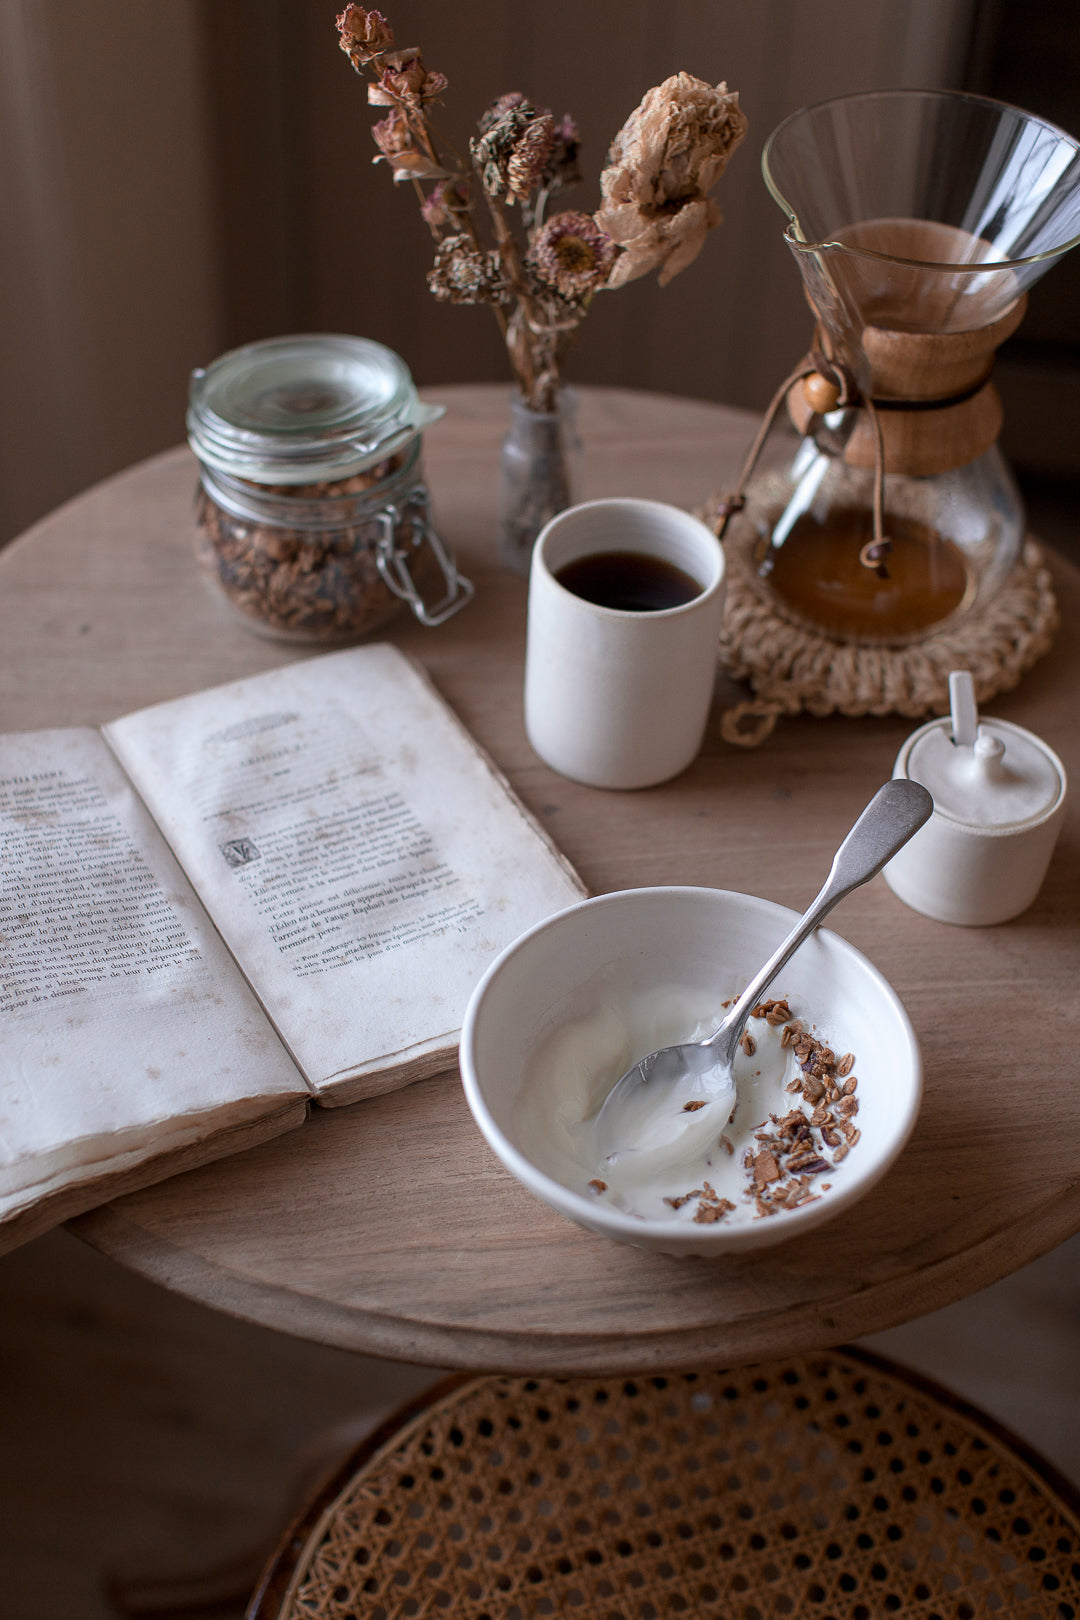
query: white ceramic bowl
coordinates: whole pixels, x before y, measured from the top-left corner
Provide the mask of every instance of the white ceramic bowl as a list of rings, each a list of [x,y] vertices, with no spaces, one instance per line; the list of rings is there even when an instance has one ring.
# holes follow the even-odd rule
[[[531,929],[501,953],[472,993],[463,1024],[460,1063],[465,1093],[475,1121],[498,1158],[533,1193],[567,1217],[606,1237],[669,1253],[710,1255],[771,1245],[811,1229],[850,1206],[880,1179],[904,1146],[918,1113],[922,1080],[919,1048],[906,1012],[890,985],[864,956],[831,931],[820,929],[799,950],[767,995],[785,998],[809,1030],[838,1053],[854,1053],[860,1138],[842,1162],[814,1180],[830,1187],[812,1202],[761,1217],[748,1198],[725,1220],[699,1225],[683,1216],[642,1218],[589,1191],[590,1170],[568,1149],[567,1118],[588,1109],[573,1098],[588,1085],[551,1060],[553,1051],[565,1058],[568,1029],[581,1052],[578,1031],[588,1030],[588,1052],[611,1065],[611,1080],[653,1047],[690,1035],[694,1020],[718,1018],[722,1000],[740,992],[796,920],[794,912],[757,897],[706,888],[666,887],[623,891],[580,902]],[[666,1030],[673,1016],[690,1019],[691,1029]],[[736,1143],[738,1164],[752,1136]]]

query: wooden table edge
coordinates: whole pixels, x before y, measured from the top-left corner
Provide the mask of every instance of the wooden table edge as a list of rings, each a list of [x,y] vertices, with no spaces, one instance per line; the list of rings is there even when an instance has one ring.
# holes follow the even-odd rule
[[[199,1303],[252,1324],[336,1348],[418,1365],[492,1373],[556,1375],[695,1371],[703,1366],[749,1365],[776,1359],[776,1311],[744,1318],[734,1325],[605,1334],[592,1332],[551,1334],[440,1324],[400,1318],[331,1303],[254,1280],[181,1249],[129,1221],[111,1204],[67,1222],[67,1229],[97,1251],[145,1278]],[[999,1266],[1004,1243],[1000,1233],[950,1257],[927,1271],[914,1269],[850,1295],[794,1307],[784,1313],[783,1354],[804,1354],[839,1345],[929,1314],[998,1281],[1080,1231],[1080,1178],[1070,1190],[1078,1196],[1065,1219],[1060,1192],[1009,1230],[1008,1266]],[[723,1266],[723,1257],[700,1264]]]

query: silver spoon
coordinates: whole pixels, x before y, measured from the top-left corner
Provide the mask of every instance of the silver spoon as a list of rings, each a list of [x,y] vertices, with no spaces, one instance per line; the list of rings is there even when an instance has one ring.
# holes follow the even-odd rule
[[[666,1047],[646,1055],[613,1085],[596,1117],[596,1143],[603,1158],[641,1137],[641,1087],[649,1087],[650,1113],[654,1104],[663,1105],[671,1093],[673,1106],[684,1107],[688,1098],[724,1103],[725,1123],[734,1107],[736,1088],[732,1065],[746,1021],[762,995],[801,944],[843,898],[877,874],[933,813],[933,800],[928,790],[912,780],[891,780],[877,791],[835,854],[827,880],[806,912],[729,1010],[716,1031],[705,1040]],[[626,1128],[637,1112],[638,1130]]]

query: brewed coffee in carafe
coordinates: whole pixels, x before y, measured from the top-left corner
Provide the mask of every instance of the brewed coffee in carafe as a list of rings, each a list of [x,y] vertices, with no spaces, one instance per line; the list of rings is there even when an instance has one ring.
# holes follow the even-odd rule
[[[746,490],[745,521],[751,524],[759,573],[785,614],[839,640],[889,644],[925,637],[988,597],[1012,574],[1024,535],[1023,503],[998,444],[1003,409],[991,376],[995,351],[1023,320],[1027,288],[1076,241],[1080,225],[1080,145],[1052,125],[984,98],[945,92],[896,91],[846,97],[794,114],[771,135],[762,160],[768,188],[789,217],[785,237],[796,258],[816,324],[810,356],[787,391],[785,404]]]

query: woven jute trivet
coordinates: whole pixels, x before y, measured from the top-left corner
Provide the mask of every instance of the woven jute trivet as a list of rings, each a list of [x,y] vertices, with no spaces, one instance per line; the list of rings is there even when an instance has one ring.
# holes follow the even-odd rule
[[[949,671],[970,670],[979,703],[1014,687],[1029,668],[1049,649],[1059,621],[1052,583],[1038,544],[1029,538],[1011,577],[984,605],[978,605],[954,624],[913,643],[896,647],[861,645],[836,640],[790,620],[759,579],[752,557],[754,534],[737,520],[728,525],[723,541],[727,560],[726,606],[720,645],[720,663],[731,676],[750,685],[753,696],[722,713],[721,732],[727,742],[750,749],[768,738],[779,718],[804,712],[820,717],[836,713],[849,716],[898,714],[911,718],[947,712]],[[715,512],[708,504],[698,515],[712,527]]]

